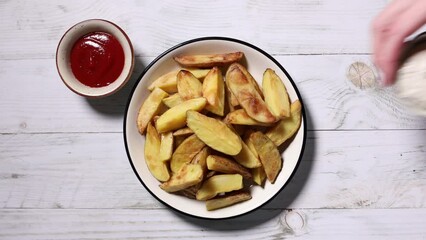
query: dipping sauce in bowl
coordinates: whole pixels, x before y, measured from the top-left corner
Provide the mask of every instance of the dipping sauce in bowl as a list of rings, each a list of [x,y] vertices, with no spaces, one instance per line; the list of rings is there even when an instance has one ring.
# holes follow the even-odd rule
[[[134,51],[130,40],[126,33],[117,25],[109,21],[101,19],[90,19],[78,23],[65,32],[59,43],[56,54],[56,64],[59,75],[66,86],[74,92],[85,97],[92,98],[104,97],[112,94],[116,92],[124,86],[130,78],[134,67]]]
[[[74,45],[71,51],[71,69],[76,78],[82,83],[91,87],[101,87],[109,85],[117,79],[123,70],[124,64],[124,52],[122,47],[116,38],[111,34],[104,32],[93,32],[81,37]]]

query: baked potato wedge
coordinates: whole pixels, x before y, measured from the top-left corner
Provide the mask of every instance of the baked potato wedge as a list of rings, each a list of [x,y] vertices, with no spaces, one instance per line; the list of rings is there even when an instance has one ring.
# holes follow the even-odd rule
[[[226,79],[229,87],[231,91],[235,96],[242,107],[250,117],[254,119],[259,122],[266,123],[273,123],[277,121],[276,117],[270,112],[266,104],[263,100],[261,96],[256,89],[256,85],[252,83],[249,79],[250,79],[249,75],[244,74],[243,68],[247,72],[243,66],[237,63],[233,63],[228,69],[226,75]]]
[[[202,84],[193,74],[188,71],[184,70],[182,70],[178,72],[177,77],[177,86],[179,95],[183,101],[184,101],[196,98],[202,97]]]
[[[238,109],[234,111],[229,113],[228,113],[225,119],[225,122],[230,124],[241,125],[267,126],[271,126],[273,124],[260,122],[255,120],[248,115],[244,109]]]
[[[224,174],[220,175],[215,175],[211,177],[204,181],[201,188],[197,191],[196,196],[196,200],[207,200],[215,197],[217,194],[229,192],[242,189],[243,187],[243,177],[239,174]]]
[[[205,143],[198,138],[195,134],[194,134],[184,140],[176,149],[174,153],[173,152],[172,157],[170,161],[170,167],[173,173],[177,173],[184,165],[192,161],[193,158],[204,148],[205,144]]]
[[[242,148],[240,152],[236,155],[232,157],[241,165],[247,168],[256,168],[261,166],[261,162],[260,162],[259,158],[256,157],[249,148],[244,142],[245,141],[241,141],[242,143]]]
[[[183,102],[183,101],[179,94],[177,93],[171,95],[170,96],[165,98],[162,100],[165,105],[170,108],[171,108]]]
[[[225,94],[224,83],[222,76],[222,72],[217,67],[213,67],[209,72],[205,78],[202,87],[202,96],[206,98],[207,102],[205,109],[217,115],[221,116],[225,115],[224,114]]]
[[[218,54],[198,55],[183,55],[174,57],[174,60],[184,67],[197,68],[208,68],[216,66],[223,66],[231,63],[240,61],[243,57],[245,55],[241,52],[235,52],[231,53]]]
[[[175,93],[178,91],[177,86],[177,75],[180,70],[176,70],[167,73],[163,75],[158,78],[152,83],[150,85],[148,88],[151,92],[155,87],[158,87],[169,93]],[[183,69],[190,72],[197,78],[201,80],[206,76],[209,70],[210,69]]]
[[[186,113],[188,110],[201,111],[205,107],[206,103],[206,99],[201,97],[202,98],[197,98],[188,100],[181,103],[171,108],[161,115],[156,122],[156,127],[158,132],[161,133],[175,130],[184,127],[186,124]]]
[[[257,185],[262,186],[263,186],[264,182],[266,178],[266,174],[263,168],[264,167],[257,167],[259,168],[255,168],[251,169],[251,173],[252,173],[253,180]]]
[[[283,82],[279,76],[271,69],[269,68],[264,72],[262,84],[265,100],[265,102],[269,109],[272,114],[277,118],[282,119],[286,118],[290,116],[290,100],[288,95],[287,90]]]
[[[301,114],[302,106],[299,100],[295,100],[291,105],[291,116],[288,118],[280,120],[277,124],[266,132],[266,136],[273,141],[276,146],[279,146],[293,136],[298,130],[300,126],[301,122]]]
[[[242,145],[240,137],[235,133],[224,123],[216,119],[208,117],[202,114],[195,111],[187,111],[187,126],[207,145],[213,149],[226,154],[231,155],[237,155],[241,151]]]
[[[226,90],[227,101],[229,102],[230,106],[232,106],[234,108],[238,106],[239,106],[239,104],[238,100],[235,96],[230,90],[226,81],[225,82],[225,87],[226,85],[225,92]]]
[[[173,175],[171,177],[168,181],[161,184],[160,188],[168,192],[176,192],[187,188],[195,185],[201,182],[203,178],[203,171],[201,166],[197,164],[185,164],[179,171]]]
[[[206,202],[206,208],[209,212],[210,211],[230,206],[244,201],[248,200],[252,198],[249,192],[238,192],[238,193],[232,194],[225,196],[208,200]]]
[[[184,128],[179,129],[174,132],[173,131],[173,136],[185,136],[192,135],[194,133],[190,128],[186,127]]]
[[[272,183],[274,183],[282,167],[282,159],[280,154],[275,144],[265,135],[262,132],[258,131],[250,135],[251,140],[259,155],[261,162],[266,174],[268,180]]]
[[[259,156],[253,144],[253,143],[250,138],[250,134],[254,132],[253,130],[250,130],[246,131],[243,137],[244,137],[244,142],[248,147],[254,155],[255,157],[259,159]]]
[[[210,148],[206,146],[205,146],[195,155],[191,162],[193,164],[197,164],[201,166],[204,173],[204,175],[206,175],[208,171],[207,162],[207,158],[210,154]]]
[[[149,95],[140,108],[138,113],[137,122],[137,126],[140,133],[143,134],[145,131],[148,124],[152,119],[158,112],[160,109],[162,102],[163,99],[169,95],[164,91],[159,88],[155,88]]]
[[[171,132],[168,132],[161,134],[161,142],[160,146],[159,155],[158,156],[161,161],[167,161],[171,158],[173,151],[173,143],[174,145],[173,139],[174,141],[173,133]]]
[[[161,142],[160,137],[155,128],[151,123],[148,123],[147,130],[144,152],[145,160],[148,168],[152,175],[158,180],[162,182],[169,180],[170,174],[167,166],[165,162],[161,161],[158,157]]]
[[[215,155],[209,155],[207,158],[207,167],[209,170],[230,174],[239,174],[243,176],[243,178],[247,179],[251,179],[252,175],[249,170],[245,168],[233,160],[231,160],[227,158]]]

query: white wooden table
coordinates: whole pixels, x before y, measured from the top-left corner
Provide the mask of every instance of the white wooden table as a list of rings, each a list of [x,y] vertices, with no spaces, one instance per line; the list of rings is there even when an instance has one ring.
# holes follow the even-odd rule
[[[369,25],[374,16],[388,3],[383,0],[356,0],[216,1],[94,1],[90,0],[28,1],[0,1],[0,239],[81,239],[152,238],[223,239],[227,238],[260,239],[426,239],[426,120],[408,113],[397,100],[392,89],[360,88],[348,80],[346,73],[351,63],[359,61],[371,66]],[[123,114],[130,90],[142,70],[160,53],[180,42],[201,36],[227,36],[250,42],[271,54],[285,67],[295,81],[303,97],[308,119],[308,136],[306,150],[300,166],[293,180],[274,200],[258,211],[237,219],[210,222],[181,215],[163,206],[147,192],[134,175],[127,158],[123,141]],[[134,45],[136,53],[136,66],[132,80],[124,90],[104,100],[87,100],[69,91],[60,80],[55,67],[55,50],[60,37],[72,25],[88,18],[103,18],[115,22],[127,32]]]

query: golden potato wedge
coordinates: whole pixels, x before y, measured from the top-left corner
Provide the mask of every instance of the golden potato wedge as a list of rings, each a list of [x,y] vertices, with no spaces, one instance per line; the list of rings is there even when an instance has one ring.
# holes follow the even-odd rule
[[[248,200],[252,198],[249,192],[239,192],[235,194],[232,194],[222,197],[211,199],[206,201],[206,208],[209,212],[210,211],[230,206],[244,201]]]
[[[172,95],[168,97],[167,97],[162,100],[165,105],[170,108],[171,108],[183,102],[183,100],[182,99],[178,93],[176,93]]]
[[[172,156],[171,160],[170,161],[170,167],[173,173],[177,173],[180,169],[183,166],[188,163],[193,159],[195,155],[201,151],[205,145],[205,143],[198,138],[197,135],[194,134],[184,140],[176,149]]]
[[[272,114],[276,117],[280,119],[286,118],[290,116],[290,100],[288,95],[287,90],[283,82],[280,78],[272,69],[268,68],[264,73],[263,78],[262,85],[264,93],[265,102]]]
[[[259,159],[259,156],[253,144],[253,143],[250,138],[250,134],[254,132],[253,130],[250,130],[246,131],[246,132],[244,136],[244,140],[243,140],[244,142],[248,147],[254,155],[255,157]]]
[[[268,180],[272,183],[274,183],[282,167],[282,159],[280,154],[275,144],[265,135],[262,132],[258,131],[250,135],[251,140],[259,155],[261,162],[266,174]]]
[[[141,134],[143,134],[148,124],[157,113],[160,109],[161,104],[163,99],[169,95],[164,91],[158,88],[155,88],[153,92],[152,91],[140,108],[139,111],[137,119],[137,123],[138,129]]]
[[[251,172],[252,174],[253,180],[257,185],[262,186],[263,186],[264,182],[266,178],[266,174],[262,166],[257,168],[253,168]]]
[[[168,168],[166,164],[158,158],[160,147],[160,138],[156,130],[150,122],[147,127],[147,131],[145,144],[144,151],[145,160],[148,168],[152,175],[158,180],[163,182],[169,180],[170,176]]]
[[[201,111],[205,107],[206,103],[206,98],[194,98],[196,99],[191,99],[183,102],[171,108],[161,115],[157,121],[156,124],[157,131],[160,133],[166,132],[178,129],[184,127],[186,124],[186,113],[188,110]]]
[[[199,151],[194,157],[191,162],[193,164],[197,164],[201,166],[204,173],[204,175],[206,175],[208,171],[207,162],[207,158],[210,154],[210,148],[206,146]]]
[[[186,127],[184,128],[179,129],[174,132],[173,131],[173,136],[185,136],[192,135],[194,133],[190,128]]]
[[[261,96],[257,91],[254,84],[250,81],[248,76],[244,74],[244,73],[241,69],[245,69],[241,64],[233,63],[228,69],[226,75],[226,79],[229,87],[231,91],[235,96],[242,107],[250,117],[260,122],[265,123],[273,123],[277,121],[276,117],[270,112],[266,105]]]
[[[256,91],[258,92],[262,99],[264,99],[263,91],[261,89],[258,83],[245,67],[239,64],[237,66],[243,73],[246,77],[250,84],[254,86]]]
[[[163,75],[158,78],[152,83],[150,85],[148,88],[151,92],[155,87],[158,87],[169,93],[175,93],[178,91],[177,86],[177,75],[179,71],[180,70],[175,70],[177,71],[172,71]],[[209,70],[210,69],[184,69],[190,72],[197,78],[201,80],[206,76]]]
[[[177,192],[177,194],[179,194],[188,198],[192,199],[196,199],[196,194],[199,189],[201,186],[201,183],[199,183],[195,185],[182,190]],[[199,185],[200,187],[198,187]]]
[[[233,53],[218,54],[200,55],[186,55],[178,56],[174,57],[174,60],[180,64],[181,66],[188,67],[203,68],[207,68],[217,66],[222,66],[235,62],[239,61],[243,58],[244,54],[241,52],[235,52]]]
[[[249,179],[253,178],[249,170],[245,168],[233,160],[215,155],[209,155],[207,158],[207,168],[210,170],[216,171],[218,172],[231,174],[233,173],[242,175],[244,179]]]
[[[216,119],[205,116],[195,111],[187,111],[187,126],[194,131],[195,134],[207,145],[212,148],[220,152],[230,155],[234,155],[238,154],[241,150],[242,146],[240,137],[236,134],[224,123]]]
[[[271,124],[269,123],[265,123],[257,121],[252,118],[248,115],[244,109],[238,109],[234,111],[229,113],[228,113],[225,119],[225,122],[230,124],[241,125],[246,125],[265,126],[271,126]]]
[[[236,155],[232,157],[238,162],[238,163],[247,168],[256,168],[261,166],[262,165],[260,161],[252,152],[246,144],[242,141],[242,148],[240,152]]]
[[[168,192],[176,192],[187,188],[195,185],[201,182],[203,178],[203,171],[200,165],[196,164],[186,164],[175,174],[171,177],[169,181],[165,182],[160,185],[160,188]]]
[[[276,146],[279,146],[294,135],[298,130],[300,126],[301,122],[301,112],[302,106],[299,100],[295,100],[291,105],[291,116],[288,118],[280,120],[276,125],[266,132],[266,136],[272,140]]]
[[[240,105],[239,104],[239,103],[236,97],[235,96],[230,90],[228,86],[227,82],[225,82],[226,87],[225,89],[227,98],[230,105],[231,106],[234,108]]]
[[[161,76],[152,82],[148,88],[151,91],[156,87],[160,88],[165,91],[169,93],[173,93],[177,92],[177,87],[176,78],[178,71],[171,71]]]
[[[188,71],[184,70],[181,70],[177,75],[177,86],[179,95],[182,99],[184,101],[191,99],[202,97],[202,84],[193,74]]]
[[[217,67],[213,67],[209,72],[205,78],[202,87],[202,96],[207,99],[207,103],[205,109],[217,115],[221,116],[225,115],[224,114],[225,94],[224,83],[222,76],[222,72]]]
[[[175,136],[174,139],[174,149],[177,149],[181,144],[187,137],[186,135],[183,135],[179,136]]]
[[[204,181],[202,187],[197,191],[196,196],[196,200],[207,200],[215,197],[217,194],[229,192],[242,189],[243,187],[243,177],[239,174],[223,174],[221,175],[215,175]]]
[[[160,147],[159,156],[158,156],[161,161],[167,161],[171,158],[173,151],[173,140],[174,140],[172,132],[169,132],[161,134],[161,142]]]

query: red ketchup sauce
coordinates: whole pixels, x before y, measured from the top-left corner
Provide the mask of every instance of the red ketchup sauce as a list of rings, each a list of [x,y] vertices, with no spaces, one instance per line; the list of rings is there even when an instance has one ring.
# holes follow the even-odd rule
[[[125,60],[123,48],[115,37],[108,33],[104,32],[92,32],[78,39],[72,48],[70,57],[71,63],[71,68],[74,75],[79,81],[85,85],[92,87],[101,87],[109,85],[117,79],[121,73],[124,67],[124,60]]]

